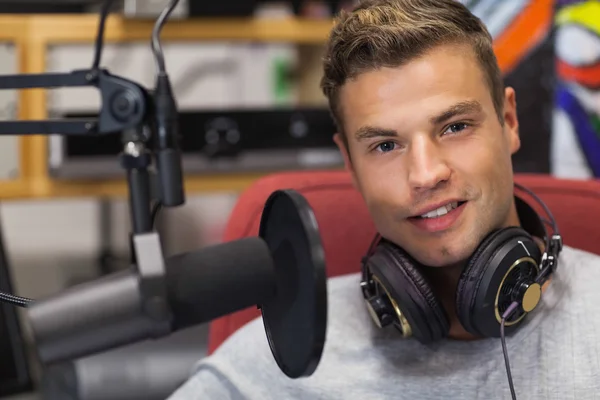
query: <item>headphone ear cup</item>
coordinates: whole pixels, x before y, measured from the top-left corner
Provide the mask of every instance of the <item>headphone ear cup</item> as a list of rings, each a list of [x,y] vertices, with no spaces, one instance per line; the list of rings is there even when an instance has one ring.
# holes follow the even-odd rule
[[[446,337],[449,331],[449,320],[446,312],[431,290],[427,280],[418,270],[418,263],[400,248],[386,241],[382,241],[368,262],[371,272],[382,284],[392,298],[392,304],[396,304],[408,323],[414,337],[421,343],[429,343]]]
[[[460,277],[456,294],[456,310],[458,318],[465,329],[473,335],[488,337],[500,337],[501,313],[511,304],[505,300],[511,296],[511,284],[517,280],[529,277],[533,280],[539,269],[539,263],[541,259],[541,251],[531,235],[521,228],[517,227],[510,227],[492,232],[484,239],[470,258]],[[507,333],[517,325],[507,324],[505,329]]]

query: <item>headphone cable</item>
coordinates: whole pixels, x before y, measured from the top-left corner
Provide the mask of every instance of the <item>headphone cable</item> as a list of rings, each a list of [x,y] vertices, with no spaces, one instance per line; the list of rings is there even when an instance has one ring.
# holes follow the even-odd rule
[[[105,0],[100,13],[100,17],[97,34],[95,42],[94,57],[92,65],[92,70],[97,70],[100,66],[101,56],[103,51],[104,39],[104,33],[105,29],[106,21],[110,12],[112,4],[114,3],[114,0]]]
[[[0,302],[2,302],[10,304],[14,306],[22,307],[23,308],[27,308],[34,301],[31,299],[27,298],[13,295],[8,293],[0,292]]]
[[[162,202],[158,201],[154,203],[154,204],[151,211],[151,223],[152,229],[155,229],[157,217],[159,212],[163,209]]]
[[[506,321],[518,307],[519,303],[515,301],[509,306],[502,316],[500,331],[501,340],[507,375],[508,380],[512,398],[513,400],[517,400],[511,373],[509,360],[508,353],[506,345],[505,334],[504,330]]]
[[[164,53],[162,47],[160,40],[160,33],[162,29],[170,15],[174,10],[177,6],[180,0],[171,0],[170,4],[165,8],[159,16],[155,24],[152,32],[151,41],[152,50],[154,55],[157,72],[158,75],[166,75],[166,70]]]

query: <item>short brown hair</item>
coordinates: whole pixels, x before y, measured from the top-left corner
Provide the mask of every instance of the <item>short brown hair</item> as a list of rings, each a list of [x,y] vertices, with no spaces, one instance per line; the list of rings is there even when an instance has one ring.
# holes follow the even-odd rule
[[[451,43],[468,44],[472,47],[484,73],[499,120],[503,122],[504,82],[493,49],[491,35],[482,21],[471,13],[469,9],[456,0],[363,0],[351,11],[341,12],[329,37],[324,58],[324,75],[321,81],[321,88],[328,99],[332,115],[339,130],[346,141],[339,106],[339,90],[349,80],[362,73],[384,67],[398,67],[423,54],[436,46]]]

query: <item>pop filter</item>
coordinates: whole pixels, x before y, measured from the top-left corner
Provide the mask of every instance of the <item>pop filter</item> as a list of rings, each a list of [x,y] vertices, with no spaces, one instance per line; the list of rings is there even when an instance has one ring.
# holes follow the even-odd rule
[[[275,267],[276,295],[270,300],[260,305],[269,346],[280,369],[290,378],[295,378],[309,376],[317,369],[323,351],[326,333],[327,317],[327,282],[324,252],[315,216],[306,199],[295,190],[279,190],[271,194],[265,205],[260,223],[259,236],[268,244]]]

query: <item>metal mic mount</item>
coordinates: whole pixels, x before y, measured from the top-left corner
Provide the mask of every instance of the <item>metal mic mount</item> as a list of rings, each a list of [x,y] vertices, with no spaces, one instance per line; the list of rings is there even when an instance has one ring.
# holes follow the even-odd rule
[[[121,156],[121,165],[127,172],[133,216],[134,233],[150,231],[150,191],[148,169],[152,162],[152,156],[147,143],[152,139],[158,140],[155,135],[157,123],[154,113],[156,109],[154,100],[146,89],[134,82],[111,74],[105,69],[89,70],[79,70],[67,73],[18,75],[8,75],[0,76],[0,89],[19,89],[73,87],[95,87],[101,93],[102,105],[97,119],[73,119],[30,121],[0,121],[0,135],[47,135],[56,134],[67,135],[92,136],[122,133],[124,146]],[[172,183],[181,181],[181,164],[174,167],[168,162],[160,166],[169,170],[167,174],[158,172],[160,188],[171,188],[170,192],[162,189],[159,199],[164,206],[177,206],[183,204],[183,185]],[[158,151],[169,151],[169,154],[177,154],[178,149],[161,147]],[[173,133],[171,141],[175,143],[177,134]],[[177,113],[175,108],[173,118],[177,118]],[[178,171],[178,176],[170,170]],[[178,158],[172,157],[176,163]]]
[[[147,145],[151,138],[155,124],[153,112],[155,108],[151,97],[147,90],[136,83],[121,77],[115,76],[103,69],[90,69],[88,70],[77,70],[69,73],[9,75],[0,76],[0,89],[19,89],[73,87],[95,87],[101,93],[102,105],[97,119],[73,119],[30,121],[0,121],[0,135],[49,135],[53,134],[91,136],[114,134],[122,132],[124,140],[124,148],[120,156],[121,164],[127,173],[134,233],[150,232],[151,199],[148,169],[153,159]],[[170,185],[161,182],[162,188]]]

